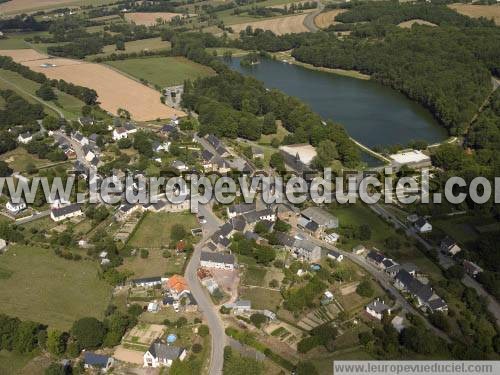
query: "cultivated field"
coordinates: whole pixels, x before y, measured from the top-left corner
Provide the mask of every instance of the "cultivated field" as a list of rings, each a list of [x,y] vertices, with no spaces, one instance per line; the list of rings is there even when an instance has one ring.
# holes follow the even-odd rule
[[[140,121],[146,121],[158,118],[171,118],[175,116],[184,116],[184,113],[160,103],[160,93],[103,65],[62,58],[50,58],[34,50],[1,50],[0,54],[11,56],[15,61],[27,66],[35,71],[43,73],[51,79],[62,79],[68,82],[94,89],[98,94],[101,107],[112,114],[116,114],[119,108],[123,108],[129,111],[133,119]],[[44,67],[43,64],[54,64],[56,67]]]
[[[332,10],[318,14],[315,18],[314,21],[317,27],[322,28],[327,28],[327,27],[336,23],[334,20],[337,15],[342,13],[346,11],[345,9],[334,9],[336,10]]]
[[[399,27],[404,28],[411,28],[413,25],[414,24],[430,26],[434,27],[438,25],[435,24],[424,20],[418,19],[412,19],[414,20],[405,21],[398,24]]]
[[[129,21],[134,23],[137,25],[153,26],[157,24],[160,18],[163,22],[168,22],[174,18],[178,16],[183,18],[183,15],[179,13],[156,12],[154,13],[126,13],[125,18]]]
[[[94,262],[66,260],[55,255],[52,249],[44,249],[36,247],[20,246],[13,246],[1,257],[0,300],[0,312],[23,319],[27,319],[46,324],[59,329],[68,329],[74,321],[82,317],[90,316],[102,318],[106,307],[111,296],[111,287],[104,281],[98,279],[98,267]]]
[[[145,80],[153,84],[163,87],[182,84],[187,79],[193,80],[199,77],[203,77],[216,74],[211,68],[205,66],[191,61],[183,57],[151,57],[144,58],[110,61],[106,63],[123,72],[136,78]]]
[[[457,3],[448,5],[452,9],[460,13],[470,17],[475,18],[484,17],[488,19],[493,19],[496,25],[500,25],[500,4],[490,5],[477,5]]]
[[[107,45],[103,47],[103,52],[95,55],[91,55],[86,58],[88,60],[97,57],[102,57],[107,56],[113,53],[119,54],[122,53],[127,53],[147,51],[165,50],[170,48],[170,43],[166,41],[163,41],[158,37],[156,38],[143,39],[134,41],[126,42],[124,51],[116,50],[116,45]]]
[[[22,12],[27,13],[43,9],[57,8],[63,6],[71,6],[75,7],[85,5],[97,5],[109,3],[115,0],[12,0],[7,2],[0,5],[0,13],[5,13],[9,14],[20,13]]]
[[[245,30],[247,26],[251,26],[254,30],[258,28],[265,30],[269,30],[273,32],[278,35],[282,35],[290,33],[297,33],[310,31],[304,26],[304,20],[307,15],[306,13],[301,14],[284,17],[252,22],[248,22],[239,24],[235,24],[230,26],[233,30],[235,34],[239,34],[240,31]]]

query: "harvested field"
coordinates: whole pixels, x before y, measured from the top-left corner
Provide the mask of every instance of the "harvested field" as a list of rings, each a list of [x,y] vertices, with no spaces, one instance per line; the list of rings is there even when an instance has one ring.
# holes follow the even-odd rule
[[[500,25],[500,4],[488,5],[476,5],[470,4],[455,3],[447,6],[461,14],[474,18],[484,17],[488,19],[493,19],[496,25]]]
[[[317,27],[322,28],[326,28],[329,26],[338,23],[334,21],[334,20],[337,15],[342,13],[346,11],[346,9],[334,9],[336,10],[332,10],[318,14],[315,18],[314,21]]]
[[[243,30],[248,26],[250,26],[254,29],[259,28],[265,30],[269,30],[273,32],[278,35],[282,35],[290,33],[295,33],[306,32],[310,31],[304,26],[304,20],[307,15],[306,12],[302,14],[259,21],[230,25],[235,34],[239,34],[239,32]]]
[[[101,107],[112,114],[116,114],[119,108],[123,108],[129,111],[133,119],[139,121],[146,121],[158,118],[172,118],[176,116],[183,117],[184,113],[164,105],[160,101],[160,93],[132,79],[125,76],[106,66],[82,61],[62,58],[50,58],[32,50],[1,50],[0,54],[11,56],[15,61],[27,66],[35,71],[43,73],[51,79],[62,79],[68,82],[94,89],[98,94]],[[42,64],[54,64],[56,67],[43,67]]]
[[[14,1],[9,1],[0,5],[0,13],[13,13],[18,12],[38,9],[65,4],[71,3],[73,1],[63,0],[12,0]]]
[[[434,27],[438,25],[435,24],[424,20],[418,19],[412,19],[414,20],[405,21],[398,24],[399,27],[404,28],[411,28],[413,25],[414,24],[430,26]]]
[[[169,22],[171,20],[175,17],[179,16],[180,18],[184,16],[180,13],[158,12],[153,13],[126,13],[125,18],[129,21],[134,23],[137,25],[153,26],[157,24],[157,20],[160,19],[165,22]]]

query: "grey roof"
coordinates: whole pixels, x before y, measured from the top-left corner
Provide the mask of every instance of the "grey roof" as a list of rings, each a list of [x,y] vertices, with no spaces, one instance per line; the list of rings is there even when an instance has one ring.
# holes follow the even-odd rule
[[[228,206],[228,211],[231,213],[241,214],[246,213],[252,211],[256,209],[256,203],[254,202],[252,203],[246,203],[236,204],[229,207]]]
[[[379,300],[375,300],[366,306],[370,309],[378,313],[382,313],[390,309],[390,307],[383,302]]]
[[[209,134],[206,139],[216,150],[218,148],[220,144],[220,140],[215,136],[213,134]]]
[[[312,232],[316,232],[318,230],[319,226],[315,221],[309,221],[304,227]]]
[[[98,136],[99,138],[98,134],[92,133],[94,134],[91,134],[88,138],[90,141],[97,142]]]
[[[156,341],[152,343],[148,351],[153,355],[153,357],[157,358],[161,361],[166,360],[170,360],[174,361],[181,355],[184,350],[183,348],[168,345],[160,340],[156,340]]]
[[[334,250],[329,250],[328,253],[328,255],[333,257],[337,259],[341,254],[338,252]]]
[[[225,237],[229,235],[233,230],[233,226],[229,221],[221,226],[219,230],[220,234],[221,235]]]
[[[427,220],[425,218],[421,217],[415,222],[415,226],[417,226],[419,228],[423,227],[427,222]]]
[[[161,277],[159,276],[157,277],[150,277],[135,279],[131,281],[136,284],[145,283],[157,282],[161,282]]]
[[[243,216],[237,216],[233,218],[232,217],[231,222],[232,226],[234,230],[238,231],[242,231],[244,230],[246,226],[246,222]]]
[[[244,214],[245,220],[249,223],[253,223],[259,220],[261,220],[261,218],[265,216],[271,215],[273,214],[273,210],[268,208],[269,209],[265,209],[257,211],[251,211]]]
[[[173,161],[171,165],[173,166],[171,167],[178,168],[182,168],[186,166],[186,164],[182,161],[178,160],[174,160],[176,161]]]
[[[428,285],[423,284],[418,280],[416,279],[410,274],[405,270],[400,270],[396,276],[396,280],[400,282],[408,292],[412,294],[417,296],[421,301],[428,301],[432,297],[433,293],[432,288]]]
[[[234,255],[230,254],[217,253],[207,252],[202,251],[201,254],[201,258],[200,256],[201,261],[205,261],[217,263],[230,264],[235,264],[235,260]]]
[[[124,125],[124,128],[128,131],[130,131],[136,129],[136,128],[132,123],[128,122]]]
[[[81,208],[80,204],[75,203],[73,204],[68,205],[61,207],[52,209],[51,211],[54,217],[59,217],[63,216],[79,211]]]
[[[456,241],[454,241],[451,237],[447,236],[441,241],[440,247],[441,245],[441,248],[446,249],[452,248],[455,244],[456,246]]]
[[[447,307],[447,305],[445,301],[439,297],[438,297],[427,302],[427,304],[432,311],[433,309],[433,311]]]
[[[382,263],[385,258],[385,256],[378,252],[372,250],[367,254],[367,258],[369,258],[377,263]]]
[[[317,248],[319,248],[319,246],[308,240],[295,240],[294,244],[293,246],[298,249],[302,249],[307,252],[312,252]]]
[[[382,263],[383,263],[383,265],[387,268],[394,266],[397,263],[395,262],[391,259],[385,258],[387,259],[384,259]]]
[[[325,210],[318,207],[313,206],[305,209],[301,212],[303,216],[315,222],[321,226],[326,225],[333,223],[338,222],[337,218]]]
[[[208,150],[204,150],[201,154],[201,158],[205,161],[207,162],[211,160],[212,159],[214,155],[209,151]]]
[[[174,126],[170,124],[165,124],[161,129],[162,132],[167,133],[172,133],[177,131],[177,128]]]
[[[260,239],[260,236],[253,232],[247,231],[244,234],[245,238],[249,240],[254,240],[256,241]]]
[[[275,235],[279,245],[290,247],[292,247],[294,244],[295,243],[295,239],[291,236],[285,233],[281,232],[276,232]]]
[[[160,200],[152,205],[155,210],[159,210],[165,206],[166,206],[167,202],[164,200]]]
[[[99,367],[106,367],[108,362],[109,357],[104,355],[100,355],[98,354],[86,351],[84,354],[84,358],[85,364],[92,366]]]
[[[222,156],[223,155],[227,153],[228,153],[227,149],[221,145],[217,147],[216,150],[217,153]]]

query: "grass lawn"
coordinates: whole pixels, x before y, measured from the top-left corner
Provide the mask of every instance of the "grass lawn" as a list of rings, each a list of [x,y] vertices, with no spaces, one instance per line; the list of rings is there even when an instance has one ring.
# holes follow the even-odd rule
[[[136,78],[145,80],[152,84],[164,87],[181,84],[187,79],[194,79],[216,74],[211,68],[195,63],[183,57],[152,57],[148,58],[129,59],[121,61],[110,61],[105,63],[127,74]]]
[[[474,226],[479,225],[485,225],[490,224],[483,218],[478,220],[478,219],[473,217],[464,215],[459,215],[461,216],[449,217],[442,219],[432,220],[432,226],[442,231],[460,243],[464,244],[475,241],[479,236],[478,232],[474,228]]]
[[[133,276],[130,278],[140,278],[158,276],[167,274],[169,275],[179,273],[181,273],[185,262],[185,255],[183,254],[177,255],[172,252],[173,255],[167,259],[162,256],[162,250],[158,249],[149,250],[149,256],[145,260],[138,255],[132,258],[126,258],[123,264],[119,268],[120,271],[126,271],[133,272]]]
[[[52,249],[15,245],[9,248],[6,254],[2,256],[2,268],[11,273],[10,277],[0,280],[0,312],[23,319],[36,321],[63,330],[69,329],[74,321],[82,317],[92,316],[102,319],[107,305],[111,296],[111,287],[105,282],[98,279],[98,268],[96,263],[85,261],[69,261],[55,255]]]
[[[41,166],[51,163],[48,159],[40,159],[35,155],[29,154],[23,147],[19,147],[15,149],[1,155],[0,160],[7,162],[11,168],[15,171],[21,172],[25,171],[28,164],[32,163],[38,168]]]
[[[267,273],[267,271],[265,268],[252,266],[253,267],[248,267],[245,271],[243,279],[243,284],[245,285],[260,286],[264,286],[265,277]]]
[[[240,299],[249,300],[252,302],[252,309],[266,309],[276,311],[276,307],[280,305],[282,300],[282,297],[280,292],[263,288],[249,288],[241,287]]]
[[[278,138],[281,143],[285,137],[285,136],[289,134],[289,132],[282,126],[280,120],[277,127],[277,131],[275,134],[261,135],[261,137],[258,142],[260,144],[271,144],[271,142],[274,138]]]
[[[116,45],[107,45],[103,47],[103,52],[99,54],[94,55],[90,55],[86,57],[87,60],[92,59],[98,57],[102,57],[107,56],[113,53],[119,54],[121,53],[125,53],[140,52],[144,50],[150,51],[170,49],[170,43],[167,41],[162,41],[160,37],[155,38],[151,38],[132,41],[125,43],[125,51],[116,50]]]
[[[4,350],[0,350],[0,374],[16,374],[20,372],[28,363],[34,356],[31,354],[20,354],[15,352],[11,352]]]
[[[333,353],[331,356],[327,357],[318,358],[313,360],[314,365],[320,375],[331,375],[333,370],[333,360],[373,360],[374,358],[367,352],[363,348],[359,347],[348,351],[342,351],[339,353]]]
[[[139,225],[139,226],[128,243],[131,247],[148,248],[159,248],[163,246],[168,246],[170,242],[170,233],[171,229],[174,224],[182,224],[187,232],[198,226],[198,224],[194,215],[190,213],[169,213],[163,212],[161,213],[147,213]]]

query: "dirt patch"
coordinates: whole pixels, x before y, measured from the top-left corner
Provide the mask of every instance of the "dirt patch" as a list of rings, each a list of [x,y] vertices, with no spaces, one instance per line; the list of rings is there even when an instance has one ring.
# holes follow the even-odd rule
[[[336,10],[332,10],[318,14],[315,18],[314,21],[317,27],[322,28],[326,28],[331,25],[337,24],[339,22],[334,21],[334,20],[337,15],[342,13],[346,11],[346,9],[334,9]]]
[[[402,22],[401,23],[397,25],[402,28],[411,28],[413,25],[414,24],[430,26],[434,27],[438,25],[435,24],[424,20],[418,19],[412,19],[414,20],[410,20]]]
[[[157,24],[157,20],[161,19],[162,21],[167,22],[171,21],[175,17],[183,17],[183,15],[179,13],[159,12],[152,13],[125,13],[125,17],[128,21],[133,22],[137,25],[153,26]]]
[[[488,19],[493,19],[496,25],[500,25],[500,4],[490,5],[477,5],[457,3],[448,5],[452,9],[456,11],[461,14],[474,18],[484,17]]]
[[[244,30],[247,26],[251,26],[254,29],[258,29],[269,30],[273,32],[278,35],[282,35],[290,33],[295,33],[306,32],[310,31],[304,26],[304,20],[307,14],[303,14],[295,15],[291,16],[259,21],[237,24],[229,26],[233,29],[235,34],[239,34],[240,31]]]
[[[164,334],[164,325],[140,323],[130,330],[123,339],[123,342],[128,344],[149,346],[151,343]]]
[[[353,283],[346,285],[340,288],[340,292],[343,296],[351,294],[355,292],[359,283],[360,282],[353,282]]]
[[[128,349],[123,347],[123,345],[119,345],[121,346],[118,346],[113,355],[113,357],[117,360],[130,363],[141,365],[144,363],[143,358],[144,352]]]
[[[160,93],[132,79],[127,77],[108,67],[103,65],[76,60],[60,58],[49,58],[32,50],[1,50],[0,54],[10,56],[16,61],[28,66],[35,71],[43,73],[51,79],[61,79],[74,84],[94,89],[97,93],[101,107],[112,114],[116,115],[118,109],[123,108],[129,111],[133,119],[139,121],[147,121],[159,118],[164,119],[176,116],[181,117],[185,115],[182,111],[177,110],[160,103]]]

